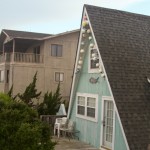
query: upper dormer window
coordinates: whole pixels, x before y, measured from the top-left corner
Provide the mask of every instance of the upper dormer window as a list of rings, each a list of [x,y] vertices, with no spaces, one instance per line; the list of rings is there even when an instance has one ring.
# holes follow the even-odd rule
[[[97,49],[91,49],[90,52],[90,69],[97,69],[99,66],[99,58]]]
[[[99,56],[97,48],[94,46],[92,47],[90,47],[89,52],[89,73],[97,73],[99,70]]]

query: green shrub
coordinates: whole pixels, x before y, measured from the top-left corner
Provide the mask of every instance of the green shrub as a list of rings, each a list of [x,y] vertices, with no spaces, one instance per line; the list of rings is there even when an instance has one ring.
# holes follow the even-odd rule
[[[38,119],[38,115],[37,112],[25,104],[14,101],[7,97],[7,95],[1,94],[0,95],[0,150],[53,150],[54,148],[55,143],[52,142],[50,138],[50,129],[48,125],[43,123]]]
[[[45,93],[43,102],[38,106],[38,111],[39,115],[56,115],[57,111],[58,112],[60,105],[62,102],[61,98],[62,99],[60,92],[60,83],[59,83],[55,92],[53,94],[52,92],[48,93],[49,92]]]
[[[20,94],[20,93],[17,95],[21,101],[22,101],[27,104],[27,105],[32,107],[34,104],[35,106],[34,101],[35,100],[39,99],[39,98],[41,94],[41,92],[37,92],[36,84],[37,78],[37,72],[36,72],[33,78],[33,80],[26,88],[24,92],[25,93]]]

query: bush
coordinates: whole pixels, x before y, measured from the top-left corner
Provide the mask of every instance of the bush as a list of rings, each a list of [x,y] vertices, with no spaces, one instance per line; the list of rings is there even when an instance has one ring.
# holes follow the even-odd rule
[[[50,130],[48,125],[43,123],[38,119],[38,115],[37,112],[28,106],[26,104],[17,102],[12,100],[4,94],[0,94],[0,149],[3,150],[53,150],[54,148],[55,143],[52,142],[50,138]]]
[[[28,105],[28,106],[33,107],[34,104],[35,106],[35,104],[34,100],[40,99],[39,98],[41,94],[41,92],[37,92],[36,84],[37,78],[37,72],[36,72],[33,78],[33,80],[26,88],[24,92],[25,93],[20,94],[20,93],[17,95],[20,99],[22,101]]]
[[[59,83],[55,92],[53,94],[52,92],[48,93],[48,92],[44,94],[44,99],[42,103],[38,106],[38,111],[39,115],[56,115],[57,111],[58,112],[60,105],[62,102],[61,98],[62,99],[60,92],[60,83]]]

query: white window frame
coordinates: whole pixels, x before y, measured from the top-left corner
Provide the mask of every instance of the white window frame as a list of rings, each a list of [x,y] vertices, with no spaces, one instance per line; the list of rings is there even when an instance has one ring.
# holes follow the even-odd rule
[[[76,100],[76,117],[91,121],[96,122],[98,121],[98,94],[94,94],[84,93],[77,93]],[[96,100],[95,105],[95,118],[87,116],[87,106],[88,108],[87,103],[87,99],[88,97],[93,98],[95,98],[95,102]],[[86,97],[85,98],[85,111],[84,115],[82,115],[78,114],[78,96]]]
[[[63,45],[59,44],[51,44],[51,57],[63,57]],[[55,46],[56,47],[55,51],[56,49],[56,55],[53,55],[52,50],[53,50],[52,47]],[[59,48],[57,47],[61,47],[61,56],[58,55],[58,52]]]
[[[96,49],[98,54],[99,57],[99,55],[97,47],[95,48],[89,48],[89,52],[88,63],[88,73],[99,73],[99,68],[93,68],[92,70],[91,65],[91,53],[92,49]],[[99,58],[99,64],[100,62],[100,56]]]
[[[61,82],[61,83],[64,82],[64,73],[65,72],[55,72],[54,74],[54,78],[55,82],[58,82],[56,83]],[[59,75],[59,81],[56,81],[56,73],[58,73]],[[60,74],[62,74],[63,74],[63,81],[60,81]]]
[[[103,122],[104,110],[104,101],[109,101],[113,102],[114,105],[114,103],[113,98],[110,96],[102,96],[102,100],[101,111],[101,122]],[[113,128],[114,126],[113,130],[112,145],[112,149],[114,149],[114,145],[115,141],[114,143],[115,135],[115,119],[116,121],[115,114],[115,108],[114,106],[114,111],[113,116],[114,120],[113,121]],[[107,149],[103,148],[103,132],[104,128],[102,123],[101,125],[100,140],[100,149],[102,150],[106,150]]]

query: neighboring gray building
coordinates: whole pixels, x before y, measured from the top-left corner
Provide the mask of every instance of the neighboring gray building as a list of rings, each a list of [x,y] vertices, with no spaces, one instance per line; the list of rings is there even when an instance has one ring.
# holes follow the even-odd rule
[[[20,31],[8,30],[2,30],[0,37],[0,49],[1,53],[0,58],[0,92],[8,92],[11,86],[13,85],[13,93],[14,95],[20,92],[20,93],[24,91],[27,85],[31,82],[34,75],[36,71],[38,72],[37,77],[37,86],[38,90],[43,92],[51,91],[55,90],[60,80],[61,84],[61,93],[64,98],[67,99],[69,98],[71,82],[72,82],[72,78],[74,63],[76,52],[78,38],[79,30],[76,30],[55,35],[37,33]]]

